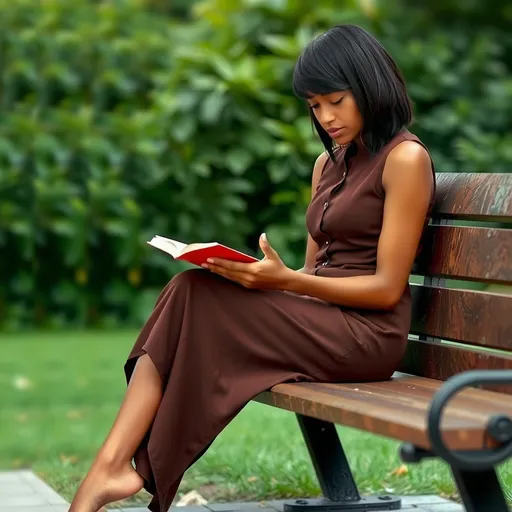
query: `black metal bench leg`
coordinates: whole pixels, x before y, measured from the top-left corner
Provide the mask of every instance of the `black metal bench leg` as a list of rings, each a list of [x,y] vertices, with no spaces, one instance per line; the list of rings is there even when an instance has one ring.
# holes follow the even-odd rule
[[[510,512],[505,498],[503,494],[496,470],[492,469],[483,471],[468,471],[452,468],[452,472],[463,502],[467,512]]]
[[[387,495],[372,497],[361,497],[359,493],[347,459],[334,424],[313,418],[297,414],[297,418],[316,472],[324,498],[318,499],[301,499],[284,503],[284,512],[317,512],[373,511],[396,510],[401,508],[401,498]]]

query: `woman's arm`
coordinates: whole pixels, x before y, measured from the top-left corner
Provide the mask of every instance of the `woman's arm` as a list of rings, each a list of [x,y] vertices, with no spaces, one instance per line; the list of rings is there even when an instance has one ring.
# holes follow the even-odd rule
[[[416,254],[422,233],[432,192],[433,180],[430,158],[427,151],[420,145],[411,141],[406,141],[395,147],[388,155],[383,172],[383,186],[386,194],[384,208],[383,224],[378,246],[377,267],[374,275],[340,278],[324,277],[294,272],[289,273],[283,289],[290,291],[319,298],[334,303],[350,307],[377,309],[386,309],[391,308],[398,303],[405,289]]]
[[[400,300],[408,280],[417,251],[427,214],[433,187],[433,176],[430,158],[427,151],[416,142],[407,141],[400,144],[389,153],[384,167],[382,179],[385,193],[383,224],[378,244],[376,272],[372,275],[348,277],[326,277],[307,274],[287,268],[275,250],[270,246],[264,235],[260,238],[260,246],[265,256],[263,260],[249,264],[214,259],[209,259],[205,267],[248,288],[285,290],[322,299],[329,302],[350,307],[374,309],[390,309]],[[315,248],[310,246],[309,259]],[[310,258],[307,264],[315,265]]]
[[[297,272],[303,272],[307,269],[315,268],[316,255],[319,250],[318,244],[314,241],[308,232],[307,239],[305,262],[304,267]],[[317,159],[314,166],[312,174],[311,197],[314,196],[320,177],[329,157],[328,152],[323,152]]]

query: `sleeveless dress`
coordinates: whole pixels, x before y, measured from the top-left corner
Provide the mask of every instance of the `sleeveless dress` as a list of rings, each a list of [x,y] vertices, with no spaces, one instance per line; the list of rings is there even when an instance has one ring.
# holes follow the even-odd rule
[[[146,353],[150,356],[163,382],[163,397],[151,427],[134,456],[135,469],[144,478],[144,488],[154,496],[149,506],[150,511],[167,512],[176,494],[184,472],[203,455],[217,436],[254,396],[278,383],[300,381],[335,382],[388,380],[395,371],[405,353],[411,316],[411,299],[408,286],[395,309],[383,311],[348,308],[310,297],[282,291],[250,290],[203,269],[194,269],[177,274],[162,291],[124,366],[126,381],[130,380],[137,358]],[[373,274],[376,268],[378,240],[383,220],[384,192],[381,179],[386,156],[400,141],[411,140],[423,145],[415,135],[404,129],[374,156],[362,150],[345,163],[345,148],[337,148],[335,162],[328,159],[306,214],[307,229],[320,248],[314,267],[303,271],[316,275],[338,277]]]

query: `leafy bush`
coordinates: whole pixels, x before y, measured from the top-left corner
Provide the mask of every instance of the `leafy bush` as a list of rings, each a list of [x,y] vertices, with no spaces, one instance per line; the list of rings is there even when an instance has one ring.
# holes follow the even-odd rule
[[[310,3],[275,0],[200,0],[189,13],[184,2],[166,17],[168,4],[155,0],[130,0],[113,2],[17,0],[3,5],[0,36],[3,59],[0,138],[0,253],[0,327],[13,328],[37,326],[139,324],[147,314],[156,292],[181,266],[143,243],[156,232],[190,242],[216,240],[256,253],[258,236],[264,229],[289,266],[302,267],[305,232],[303,214],[310,195],[310,170],[322,146],[315,139],[304,104],[291,94],[291,75],[296,56],[311,38],[334,23],[357,22],[372,31],[393,54],[406,77],[416,109],[414,131],[429,145],[440,171],[508,172],[512,167],[512,37],[506,27],[512,13],[505,3],[498,1],[491,10],[468,3],[463,11],[449,0],[429,2],[429,6],[350,1],[319,0],[312,11]]]

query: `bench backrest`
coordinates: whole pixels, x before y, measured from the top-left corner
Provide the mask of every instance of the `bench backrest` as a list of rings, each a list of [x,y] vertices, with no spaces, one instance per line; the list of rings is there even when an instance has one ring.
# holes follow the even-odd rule
[[[413,317],[408,352],[401,369],[406,373],[442,380],[460,372],[473,369],[512,369],[512,174],[471,174],[439,173],[437,177],[438,190],[433,218],[425,237],[424,248],[414,267],[414,275],[424,277],[422,285],[411,284],[413,296]],[[512,394],[512,385],[488,388]]]

